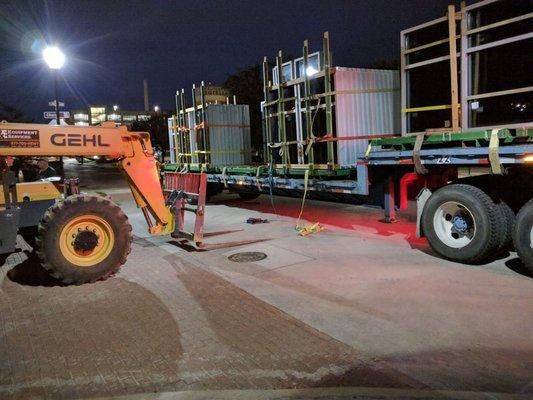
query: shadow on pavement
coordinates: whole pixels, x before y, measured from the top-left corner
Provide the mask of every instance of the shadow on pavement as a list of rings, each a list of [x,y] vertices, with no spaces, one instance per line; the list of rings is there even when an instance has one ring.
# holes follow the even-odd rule
[[[530,272],[524,265],[518,257],[517,257],[506,261],[505,264],[508,268],[517,273],[527,277],[533,278],[533,273]]]
[[[15,266],[15,267],[8,271],[7,276],[12,282],[27,286],[41,286],[45,287],[64,286],[66,285],[54,278],[42,267],[40,261],[35,253],[26,251],[28,258]]]

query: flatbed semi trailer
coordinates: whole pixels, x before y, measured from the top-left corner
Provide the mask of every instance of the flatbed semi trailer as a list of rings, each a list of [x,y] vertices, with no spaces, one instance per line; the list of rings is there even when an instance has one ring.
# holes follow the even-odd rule
[[[245,200],[264,194],[302,196],[307,187],[307,197],[331,200],[340,200],[383,207],[386,222],[394,222],[396,211],[406,209],[409,200],[416,200],[417,208],[416,232],[419,237],[425,236],[433,250],[441,256],[454,261],[469,263],[478,263],[513,245],[526,267],[533,273],[533,126],[526,126],[464,132],[446,132],[370,139],[366,153],[354,165],[338,168],[315,168],[311,165],[262,164],[238,166],[210,166],[206,164],[165,164],[162,170],[170,172],[203,172],[207,174],[208,195],[214,195],[226,189],[237,193]]]

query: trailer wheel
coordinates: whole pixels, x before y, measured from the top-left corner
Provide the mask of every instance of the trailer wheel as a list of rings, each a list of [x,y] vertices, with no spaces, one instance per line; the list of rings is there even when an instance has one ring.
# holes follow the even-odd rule
[[[502,234],[502,239],[498,249],[507,249],[512,246],[513,237],[516,221],[516,216],[514,212],[508,204],[504,201],[500,201],[497,205],[500,211],[502,222],[504,226]]]
[[[527,269],[533,274],[533,199],[525,204],[520,210],[517,216],[513,239],[516,251]]]
[[[439,189],[432,194],[425,205],[422,217],[422,227],[430,245],[434,251],[445,258],[455,261],[466,263],[472,263],[481,261],[500,246],[503,235],[505,224],[501,224],[501,212],[491,198],[481,190],[473,186],[462,184],[453,184]]]
[[[47,210],[39,225],[38,249],[37,254],[41,259],[43,266],[51,275],[65,283],[72,284],[81,284],[106,278],[117,271],[125,261],[130,251],[132,238],[132,229],[127,217],[117,205],[106,199],[95,196],[76,195],[68,197],[65,201],[57,203]]]

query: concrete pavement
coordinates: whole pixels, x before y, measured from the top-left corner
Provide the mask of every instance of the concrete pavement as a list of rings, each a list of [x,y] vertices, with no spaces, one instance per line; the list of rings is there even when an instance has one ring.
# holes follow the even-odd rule
[[[107,192],[127,213],[134,226],[135,237],[131,257],[115,277],[103,282],[77,287],[64,287],[43,275],[35,260],[23,253],[12,254],[1,267],[0,304],[0,397],[17,398],[37,397],[60,398],[107,396],[152,392],[217,389],[271,389],[338,387],[374,387],[374,398],[388,398],[382,388],[409,390],[403,397],[449,398],[430,390],[441,390],[451,395],[494,393],[533,395],[533,308],[532,279],[522,274],[515,255],[480,266],[467,266],[443,260],[432,255],[424,240],[415,239],[413,223],[403,220],[395,225],[379,224],[380,211],[337,203],[307,202],[304,218],[326,224],[328,230],[308,237],[298,237],[293,227],[300,203],[298,199],[275,198],[278,215],[273,215],[268,196],[245,203],[230,195],[219,196],[206,209],[206,231],[239,229],[243,231],[210,239],[215,242],[255,238],[268,240],[245,246],[202,251],[178,245],[167,237],[149,237],[141,214],[135,208],[121,178],[111,168],[88,165],[75,170],[88,189]],[[234,263],[226,257],[240,251],[262,251],[268,258],[257,262]],[[243,222],[250,216],[270,219],[268,224],[248,225]],[[301,396],[307,398],[328,398],[316,392]]]

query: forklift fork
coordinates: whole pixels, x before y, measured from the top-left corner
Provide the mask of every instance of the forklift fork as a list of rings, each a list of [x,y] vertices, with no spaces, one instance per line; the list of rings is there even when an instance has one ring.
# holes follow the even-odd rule
[[[219,231],[203,233],[204,224],[207,184],[207,175],[204,173],[193,173],[167,172],[164,174],[165,182],[165,191],[167,194],[167,205],[172,206],[176,219],[175,228],[171,235],[174,239],[184,239],[194,243],[198,249],[207,250],[243,245],[263,241],[268,239],[258,239],[209,244],[204,242],[204,238],[243,231],[243,229]],[[185,211],[195,214],[194,232],[189,232],[185,230]]]

